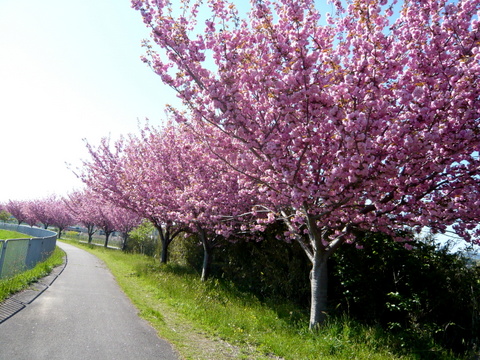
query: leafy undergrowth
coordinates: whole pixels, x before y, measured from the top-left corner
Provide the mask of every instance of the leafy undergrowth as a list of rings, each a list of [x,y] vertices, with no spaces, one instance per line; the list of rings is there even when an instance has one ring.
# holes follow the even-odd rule
[[[172,342],[184,359],[388,359],[455,359],[439,351],[435,354],[414,354],[407,349],[400,349],[396,345],[397,341],[379,328],[361,325],[345,317],[329,319],[321,329],[314,333],[307,329],[308,319],[307,314],[290,304],[278,302],[265,304],[250,294],[240,292],[230,283],[213,279],[204,283],[200,281],[198,274],[185,267],[174,264],[160,266],[154,259],[141,255],[126,254],[118,251],[92,246],[82,246],[104,260],[123,289],[140,311],[140,315],[147,320],[158,330],[162,337]]]
[[[0,280],[0,302],[4,300],[13,294],[27,288],[31,284],[41,278],[48,275],[55,267],[60,265],[63,263],[65,254],[60,248],[56,247],[56,248],[50,257],[43,262],[39,263],[33,268],[12,277]]]

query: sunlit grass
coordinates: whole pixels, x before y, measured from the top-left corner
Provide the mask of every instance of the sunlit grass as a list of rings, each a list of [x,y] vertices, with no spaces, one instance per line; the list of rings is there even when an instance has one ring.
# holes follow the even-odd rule
[[[57,247],[49,258],[43,262],[38,263],[35,267],[31,269],[16,275],[10,278],[0,279],[0,302],[4,300],[11,295],[28,287],[32,283],[43,277],[48,275],[53,269],[55,267],[63,263],[64,251]]]
[[[29,236],[28,235],[13,231],[5,230],[0,230],[0,240],[14,239],[23,238],[29,238]]]

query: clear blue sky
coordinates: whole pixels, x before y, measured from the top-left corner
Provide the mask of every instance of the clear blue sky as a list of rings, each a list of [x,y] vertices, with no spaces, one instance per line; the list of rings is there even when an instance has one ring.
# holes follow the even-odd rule
[[[101,137],[111,134],[112,138],[131,132],[136,132],[138,120],[148,117],[153,124],[159,124],[164,118],[164,104],[176,102],[174,92],[161,84],[160,79],[139,59],[143,52],[141,40],[149,36],[139,14],[130,7],[130,0],[83,0],[79,1],[53,0],[0,0],[0,202],[15,199],[39,198],[52,194],[62,195],[82,185],[67,167],[66,162],[79,166],[81,159],[88,158],[83,138],[96,145]]]

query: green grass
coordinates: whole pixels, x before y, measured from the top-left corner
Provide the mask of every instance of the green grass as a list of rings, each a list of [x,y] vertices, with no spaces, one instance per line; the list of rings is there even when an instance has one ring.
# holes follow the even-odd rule
[[[0,230],[0,240],[12,239],[25,238],[29,238],[29,236],[28,235],[13,231],[5,230]]]
[[[159,332],[162,337],[172,342],[184,359],[351,359],[455,359],[455,357],[441,351],[425,353],[411,351],[402,347],[401,341],[393,337],[379,328],[361,325],[345,317],[329,319],[319,331],[314,333],[307,329],[308,318],[306,313],[290,304],[282,303],[264,304],[250,294],[238,291],[232,283],[212,279],[203,284],[199,279],[199,275],[180,265],[171,264],[160,266],[154,259],[140,255],[133,255],[99,247],[81,245],[86,249],[105,261],[120,285],[139,310],[141,316],[151,323]]]
[[[53,268],[63,263],[64,251],[57,247],[49,258],[43,262],[39,263],[33,268],[12,277],[0,280],[0,303],[11,295],[28,287],[30,284],[47,275],[53,270]]]

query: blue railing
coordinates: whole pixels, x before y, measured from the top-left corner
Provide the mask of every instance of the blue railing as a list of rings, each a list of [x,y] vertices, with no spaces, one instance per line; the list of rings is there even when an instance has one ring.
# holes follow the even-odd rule
[[[9,277],[34,267],[37,263],[46,260],[53,252],[56,245],[57,234],[55,232],[34,227],[5,223],[0,223],[0,229],[19,232],[32,237],[30,238],[16,239],[0,240],[0,279]]]

